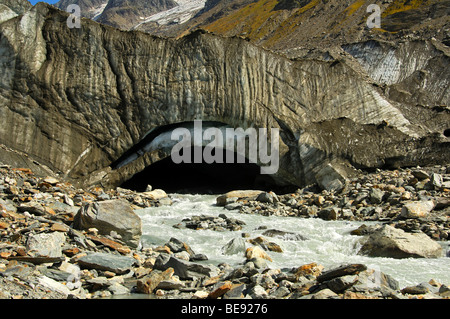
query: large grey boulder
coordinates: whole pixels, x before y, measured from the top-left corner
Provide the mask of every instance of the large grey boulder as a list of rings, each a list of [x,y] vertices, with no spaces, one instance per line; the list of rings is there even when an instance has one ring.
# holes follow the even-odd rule
[[[137,281],[137,291],[141,293],[151,294],[158,286],[162,281],[166,281],[170,279],[174,273],[174,269],[170,268],[169,268],[164,271],[153,270],[150,274],[142,278]]]
[[[367,268],[365,265],[361,264],[345,264],[347,265],[342,265],[324,272],[320,274],[317,278],[318,283],[319,282],[323,282],[331,280],[339,277],[358,274],[359,273],[366,270]]]
[[[108,235],[113,231],[114,231],[122,237],[122,241],[131,247],[137,247],[142,233],[142,225],[141,220],[138,215],[135,214],[129,203],[125,200],[105,200],[107,201],[96,202],[84,205],[77,213],[74,218],[73,226],[75,229],[86,230],[90,228],[98,228],[99,234]]]
[[[291,232],[283,231],[275,229],[268,229],[261,235],[278,238],[285,240],[297,241],[306,240],[307,238],[299,234]]]
[[[320,188],[324,190],[331,191],[339,192],[345,187],[346,181],[346,173],[335,165],[327,164],[322,167],[318,172],[315,177]]]
[[[197,277],[201,277],[205,276],[212,277],[218,275],[218,268],[212,265],[194,263],[170,256],[162,254],[155,261],[154,269],[164,271],[172,267],[175,275],[179,276],[180,279],[191,279]]]
[[[275,193],[271,192],[262,192],[257,196],[256,201],[257,201],[265,203],[275,203],[279,201],[277,196]]]
[[[410,258],[408,257],[419,258],[437,258],[442,256],[442,248],[439,244],[423,233],[408,233],[400,229],[398,229],[388,225],[385,225],[370,235],[360,249],[359,253],[373,257]]]
[[[132,257],[116,255],[105,253],[99,253],[90,253],[85,256],[81,257],[78,261],[78,265],[82,268],[102,270],[107,271],[111,271],[117,274],[123,274],[130,270],[132,266],[136,260]]]
[[[415,202],[410,202],[406,204],[402,207],[401,213],[401,217],[406,218],[418,218],[427,217],[433,209],[435,205],[433,201],[413,201]]]
[[[367,268],[366,270],[362,271],[358,274],[357,282],[353,286],[353,290],[357,291],[372,290],[383,290],[390,289],[395,291],[400,289],[399,282],[395,279],[389,275],[382,272],[378,269]]]
[[[236,191],[231,191],[221,195],[216,198],[216,204],[219,206],[224,206],[230,203],[232,203],[238,200],[239,199],[245,198],[254,199],[262,193],[262,191],[258,190],[234,190]]]
[[[334,207],[328,207],[323,209],[318,213],[318,217],[324,220],[337,220],[340,214],[339,210],[338,208],[333,206]]]
[[[66,297],[71,294],[71,292],[67,286],[53,279],[46,276],[42,276],[38,278],[38,280],[39,284],[53,291],[55,291],[62,294]]]
[[[62,257],[62,246],[65,241],[65,237],[64,233],[58,232],[54,232],[52,233],[48,233],[34,234],[30,235],[27,241],[27,249],[28,253],[37,257]]]
[[[239,254],[239,253],[243,254],[245,252],[246,248],[246,244],[244,239],[240,237],[236,237],[238,238],[234,238],[228,242],[225,246],[222,247],[222,250],[223,254],[228,255]]]

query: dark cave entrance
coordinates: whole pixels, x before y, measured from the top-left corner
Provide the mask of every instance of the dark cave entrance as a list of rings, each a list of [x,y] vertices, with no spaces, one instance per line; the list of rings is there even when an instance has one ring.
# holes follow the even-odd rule
[[[446,137],[450,137],[450,129],[446,129],[445,131],[444,129],[443,135]]]
[[[121,187],[141,192],[146,190],[147,185],[151,185],[153,189],[162,189],[168,193],[211,194],[221,194],[233,190],[254,189],[277,192],[280,188],[275,182],[273,178],[268,175],[260,174],[260,167],[257,165],[246,160],[245,163],[236,163],[237,156],[234,152],[235,163],[215,163],[209,164],[204,162],[200,163],[185,163],[175,164],[170,156],[147,167],[122,184]]]

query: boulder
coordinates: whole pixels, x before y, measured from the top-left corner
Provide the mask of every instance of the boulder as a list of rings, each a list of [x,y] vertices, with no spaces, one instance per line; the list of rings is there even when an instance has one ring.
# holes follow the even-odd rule
[[[297,279],[302,276],[311,275],[316,277],[320,275],[322,272],[324,268],[324,266],[316,263],[311,263],[309,264],[303,265],[294,270],[295,276]]]
[[[249,295],[250,295],[252,299],[264,299],[268,298],[268,295],[266,291],[263,287],[259,285],[254,285],[249,291]]]
[[[328,207],[323,209],[318,213],[318,217],[324,220],[337,220],[340,214],[339,209],[336,207]]]
[[[153,270],[150,274],[142,278],[137,281],[137,291],[141,293],[150,294],[154,291],[163,280],[169,280],[172,276],[174,273],[174,269],[170,268],[169,268],[164,271]]]
[[[227,230],[236,231],[242,229],[242,225],[245,225],[245,222],[234,218],[230,218],[223,214],[219,214],[219,216],[205,216],[207,215],[194,216],[187,218],[183,219],[184,226],[184,227],[197,230],[206,229],[218,231],[223,231]],[[180,222],[172,227],[178,228],[182,228],[183,226]]]
[[[262,191],[256,190],[234,190],[236,191],[231,191],[216,198],[216,204],[219,206],[224,206],[230,203],[228,199],[234,198],[232,199],[238,200],[243,198],[256,199],[257,196],[262,193]]]
[[[373,233],[375,231],[382,226],[376,225],[372,225],[368,226],[364,224],[362,225],[356,229],[351,231],[350,233],[351,235],[360,236],[369,235]]]
[[[378,188],[372,188],[369,193],[369,197],[372,204],[378,204],[382,203],[385,192]]]
[[[413,286],[408,286],[402,289],[401,292],[403,294],[410,294],[414,295],[427,294],[429,291],[428,287],[420,284],[419,285]]]
[[[121,240],[131,247],[137,247],[142,233],[141,221],[138,215],[135,214],[128,201],[124,200],[107,200],[105,201],[90,203],[83,206],[74,217],[73,227],[76,229],[87,230],[90,228],[98,228],[99,234],[108,235],[113,231],[117,232],[121,236]]]
[[[128,294],[130,293],[130,289],[121,284],[120,284],[117,282],[112,282],[108,288],[108,292],[109,291],[114,295],[121,295]]]
[[[160,282],[156,288],[158,289],[169,290],[178,290],[185,287],[186,286],[185,282],[181,281],[178,279],[174,280],[176,279],[170,278],[172,279],[163,280]]]
[[[244,292],[246,288],[246,285],[244,284],[232,284],[231,289],[223,295],[223,299],[233,299],[244,298]]]
[[[378,269],[367,268],[369,269],[363,271],[358,274],[358,282],[352,287],[355,291],[378,290],[387,289],[394,290],[394,291],[399,289],[399,282],[388,274],[383,273]]]
[[[78,259],[78,265],[82,268],[94,269],[107,271],[111,271],[117,274],[123,274],[127,272],[136,261],[135,259],[131,257],[115,255],[106,253],[90,253]]]
[[[356,275],[345,275],[347,276],[343,276],[335,278],[326,282],[327,287],[331,290],[336,293],[341,293],[345,291],[347,289],[353,286],[358,280],[358,276]]]
[[[343,265],[336,268],[331,269],[322,273],[317,277],[317,281],[319,282],[323,282],[331,280],[339,277],[358,274],[362,271],[366,270],[367,268],[365,265],[361,264],[349,264],[347,265]]]
[[[250,260],[254,258],[262,258],[268,260],[272,262],[273,261],[269,255],[261,248],[258,246],[248,247],[245,253],[247,260]]]
[[[155,262],[154,269],[165,271],[169,268],[173,268],[175,274],[181,279],[192,279],[192,278],[205,276],[212,277],[218,274],[217,268],[211,265],[202,264],[194,263],[187,261],[171,256],[164,256],[164,253],[158,256]]]
[[[232,286],[232,283],[229,281],[225,281],[227,282],[220,282],[216,284],[213,288],[213,290],[209,293],[208,298],[211,299],[216,299],[222,296],[230,290],[231,290]]]
[[[450,207],[450,198],[442,197],[435,197],[434,200],[436,203],[434,210],[442,210],[448,208],[446,207]]]
[[[257,237],[253,239],[249,239],[248,242],[254,245],[255,245],[259,246],[265,250],[270,251],[279,252],[283,252],[282,248],[277,244],[273,242],[270,242],[266,239],[260,236]]]
[[[433,173],[430,181],[435,188],[439,188],[443,186],[443,178],[441,174]]]
[[[285,240],[290,240],[297,241],[306,240],[307,238],[299,234],[298,234],[291,232],[283,231],[275,229],[267,229],[263,234],[263,235],[271,237],[279,238]]]
[[[413,201],[415,202],[410,202],[406,204],[402,207],[401,213],[401,217],[406,218],[420,218],[427,217],[429,214],[433,209],[435,205],[433,201]]]
[[[430,175],[426,172],[424,170],[418,169],[416,169],[411,172],[411,173],[413,176],[419,180],[424,180],[430,178]]]
[[[262,192],[256,197],[256,201],[258,201],[264,203],[275,203],[279,201],[277,196],[275,193],[271,192]]]
[[[260,257],[257,257],[250,259],[248,262],[254,266],[256,270],[257,269],[264,269],[268,268],[267,261],[266,259]]]
[[[160,189],[155,189],[155,190],[143,192],[142,195],[152,200],[159,200],[168,197],[168,196],[164,190]]]
[[[321,189],[329,191],[339,192],[343,190],[346,184],[347,176],[345,172],[341,169],[331,164],[327,164],[320,169],[315,176],[317,183]]]
[[[321,290],[313,295],[312,295],[311,299],[329,299],[338,297],[338,295],[330,289],[326,288],[326,289]]]
[[[60,181],[57,179],[51,176],[46,176],[46,177],[42,179],[42,183],[43,182],[47,183],[51,185],[55,185],[59,183]]]
[[[166,246],[174,253],[186,252],[190,258],[194,257],[196,254],[188,244],[176,238],[172,237],[171,237],[167,243],[164,245]]]
[[[21,212],[27,212],[31,214],[39,215],[41,216],[46,214],[46,212],[45,207],[41,204],[35,201],[31,201],[26,203],[21,203],[17,208],[18,211]]]
[[[444,284],[442,285],[440,286],[442,287],[440,287],[438,292],[440,296],[445,297],[450,297],[450,288]]]
[[[60,232],[54,232],[52,233],[48,233],[34,234],[30,235],[27,241],[27,249],[29,254],[38,257],[44,256],[49,257],[62,257],[62,246],[65,242],[65,235]]]
[[[198,290],[193,294],[192,299],[205,299],[208,297],[209,293],[206,291],[202,290]]]
[[[46,276],[42,276],[38,278],[38,280],[39,284],[49,289],[57,292],[67,297],[67,296],[71,294],[71,292],[67,286],[57,281]]]
[[[222,248],[223,254],[227,255],[231,255],[245,252],[246,247],[244,238],[238,237],[231,240]]]
[[[359,252],[359,253],[373,257],[407,258],[411,257],[416,258],[437,258],[442,256],[442,247],[436,242],[423,233],[407,233],[404,231],[385,224],[384,226],[370,235],[364,243]]]

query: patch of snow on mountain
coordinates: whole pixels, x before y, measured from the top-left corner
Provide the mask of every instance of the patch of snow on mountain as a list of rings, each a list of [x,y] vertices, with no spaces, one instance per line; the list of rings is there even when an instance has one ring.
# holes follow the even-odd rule
[[[205,7],[206,0],[175,0],[178,4],[178,6],[168,10],[161,12],[155,14],[148,17],[142,22],[135,26],[134,29],[138,27],[143,24],[151,22],[156,22],[160,25],[166,25],[170,23],[182,24],[186,22],[191,19],[194,14],[200,10]]]
[[[108,4],[109,2],[109,0],[108,0],[100,6],[96,8],[91,9],[90,12],[94,13],[93,14],[93,16],[92,20],[96,21],[99,16],[101,15]]]

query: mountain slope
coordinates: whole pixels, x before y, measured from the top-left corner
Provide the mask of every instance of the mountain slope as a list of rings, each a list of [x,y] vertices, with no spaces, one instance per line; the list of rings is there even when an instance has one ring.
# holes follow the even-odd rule
[[[190,29],[201,28],[213,33],[228,36],[240,36],[264,47],[277,50],[296,47],[325,48],[345,43],[367,40],[373,37],[385,39],[397,39],[409,34],[424,38],[432,37],[443,39],[449,36],[450,1],[435,0],[411,1],[335,0],[324,1],[314,0],[291,1],[271,0],[254,1],[227,14],[213,19],[209,18],[206,12],[197,17],[196,24],[192,23]],[[371,14],[366,11],[369,5],[375,3],[381,7],[381,29],[369,29],[366,24],[367,20]]]

